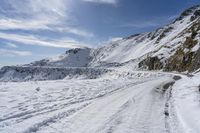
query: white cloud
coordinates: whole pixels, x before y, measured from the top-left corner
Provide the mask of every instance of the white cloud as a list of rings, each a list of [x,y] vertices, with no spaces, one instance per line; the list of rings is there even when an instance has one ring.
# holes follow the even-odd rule
[[[71,25],[73,18],[70,14],[69,8],[70,6],[71,0],[22,0],[18,1],[14,0],[7,0],[7,2],[10,6],[9,9],[4,9],[4,5],[0,5],[0,8],[1,12],[5,12],[6,16],[2,14],[0,14],[1,15],[0,24],[0,30],[47,30],[54,31],[65,32],[85,37],[94,37],[93,33],[91,33],[82,29],[81,29],[69,26],[67,25]],[[8,16],[11,15],[12,17]]]
[[[48,29],[48,23],[49,23],[48,21],[36,20],[25,20],[9,19],[0,19],[0,29],[3,30],[15,29],[28,30],[33,30],[44,29]]]
[[[62,28],[61,26],[61,28],[57,27],[58,28],[53,29],[61,32],[66,32],[77,35],[85,37],[94,37],[94,34],[90,32],[75,28],[67,27]]]
[[[46,23],[51,24],[56,24],[62,21],[67,20],[68,15],[67,8],[69,3],[68,1],[70,0],[50,0],[46,1],[42,0],[22,0],[18,1],[14,0],[7,0],[6,3],[10,6],[5,9],[6,8],[3,8],[4,4],[0,6],[1,10],[4,9],[3,10],[6,14],[5,18],[10,18],[14,19],[19,20],[41,21],[46,21]],[[15,15],[14,18],[13,17],[13,15]],[[8,16],[11,15],[12,17]]]
[[[6,43],[7,47],[12,48],[17,48],[17,45],[13,43],[7,43],[7,45]]]
[[[118,1],[119,0],[82,0],[86,2],[91,2],[103,4],[109,4],[116,5]]]
[[[76,35],[84,37],[93,37],[94,35],[93,33],[80,29],[72,27],[70,27],[64,26],[66,27],[53,25],[46,20],[24,20],[8,19],[0,19],[0,30],[14,30],[18,29],[23,30],[47,30],[51,31],[66,32]]]
[[[0,55],[3,56],[29,56],[33,54],[29,51],[22,51],[12,50],[4,49],[0,49]]]
[[[0,38],[2,39],[14,41],[20,43],[22,43],[28,45],[34,45],[50,47],[66,48],[70,48],[85,47],[89,47],[85,44],[83,44],[73,39],[68,38],[66,39],[54,40],[50,40],[34,36],[21,35],[13,34],[0,33]]]

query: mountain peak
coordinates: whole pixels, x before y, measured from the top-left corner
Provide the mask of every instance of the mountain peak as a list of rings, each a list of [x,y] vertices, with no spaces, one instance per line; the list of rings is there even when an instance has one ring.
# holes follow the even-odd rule
[[[182,12],[180,16],[176,19],[176,21],[183,20],[185,17],[190,16],[191,16],[191,21],[192,21],[198,17],[200,16],[200,5],[197,5],[193,6],[189,8]]]
[[[66,51],[66,54],[70,54],[71,53],[75,54],[82,50],[89,51],[91,49],[89,48],[86,47],[82,48],[78,48],[70,49]]]

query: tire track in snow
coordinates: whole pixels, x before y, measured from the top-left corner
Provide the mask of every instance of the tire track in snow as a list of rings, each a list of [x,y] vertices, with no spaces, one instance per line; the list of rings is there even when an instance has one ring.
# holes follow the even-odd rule
[[[71,115],[72,115],[78,111],[88,106],[90,103],[85,103],[87,104],[84,104],[77,108],[70,109],[61,113],[57,113],[59,114],[53,116],[46,119],[41,122],[35,124],[30,127],[27,128],[29,129],[27,129],[22,133],[29,133],[38,132],[36,131],[40,130],[40,128],[45,128],[43,127],[48,126],[53,123],[57,123],[55,122],[62,120],[60,119],[65,119],[65,118],[70,116]]]
[[[165,78],[154,79],[150,81],[124,89],[118,91],[112,94],[101,98],[95,101],[89,106],[81,111],[76,115],[66,122],[66,129],[62,132],[85,133],[97,132],[99,133],[108,132],[112,132],[112,130],[108,130],[113,125],[113,131],[115,128],[114,126],[124,124],[123,121],[121,123],[120,112],[124,116],[127,112],[126,105],[130,114],[127,117],[131,114],[133,119],[128,122],[129,130],[136,131],[148,131],[152,128],[151,126],[155,124],[156,128],[152,130],[156,131],[161,121],[157,121],[151,125],[152,120],[157,119],[162,119],[163,129],[162,127],[159,131],[165,130],[164,125],[164,101],[156,103],[154,102],[160,99],[160,95],[155,99],[153,90],[156,86],[160,84],[164,81],[169,80]],[[135,107],[130,101],[134,98],[137,103]],[[152,113],[157,109],[159,109],[159,112]],[[134,107],[129,108],[131,104]],[[154,117],[158,114],[158,117]],[[113,118],[119,118],[118,120]],[[135,123],[131,123],[135,120]],[[146,130],[142,130],[143,127]],[[107,130],[101,130],[106,128]],[[111,124],[113,123],[118,123],[116,124]],[[131,113],[131,109],[133,109],[132,111]],[[158,107],[159,108],[153,108]]]

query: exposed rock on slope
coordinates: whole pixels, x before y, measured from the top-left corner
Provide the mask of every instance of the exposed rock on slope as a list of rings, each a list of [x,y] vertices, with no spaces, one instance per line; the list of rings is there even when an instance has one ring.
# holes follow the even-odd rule
[[[174,22],[176,23],[179,21],[184,21],[184,19],[189,18],[190,18],[188,22],[188,26],[185,28],[176,36],[170,41],[179,40],[176,45],[168,45],[168,47],[164,46],[162,46],[158,51],[154,52],[157,53],[163,49],[162,47],[165,47],[165,49],[171,49],[171,51],[167,51],[170,53],[170,56],[162,56],[165,54],[160,52],[160,54],[155,54],[152,56],[150,56],[139,63],[139,67],[147,68],[150,70],[157,70],[162,69],[166,71],[177,71],[182,72],[187,71],[191,72],[197,70],[200,66],[200,56],[199,58],[200,52],[199,48],[200,42],[200,13],[199,15],[200,10],[199,6],[196,6],[189,9],[182,13],[182,15]],[[172,42],[167,42],[170,43]]]
[[[194,71],[200,67],[199,63],[199,59],[200,31],[200,6],[195,6],[184,11],[173,23],[158,29],[153,32],[141,34],[137,34],[112,43],[110,45],[102,47],[94,51],[93,55],[93,59],[90,63],[91,66],[100,66],[103,64],[117,63],[125,65],[131,65],[135,66],[139,67],[139,69],[157,70],[174,71],[181,71],[179,72],[188,71]],[[132,69],[137,69],[136,67]]]

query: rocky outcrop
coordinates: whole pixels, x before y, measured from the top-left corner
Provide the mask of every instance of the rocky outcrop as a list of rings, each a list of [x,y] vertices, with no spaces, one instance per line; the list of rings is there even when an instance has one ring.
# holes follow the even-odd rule
[[[195,21],[191,22],[191,26],[184,30],[181,36],[187,36],[183,38],[180,46],[175,49],[172,49],[175,51],[168,57],[166,57],[162,58],[158,56],[153,56],[151,55],[139,63],[139,68],[141,68],[151,70],[158,70],[171,71],[186,72],[184,71],[191,72],[192,72],[200,68],[200,41],[199,43],[200,37],[200,10],[193,10],[197,7],[194,7],[189,9],[182,13],[181,18],[187,16],[188,14],[192,14],[192,20],[196,19]],[[159,36],[156,42],[157,43],[159,43],[161,36],[162,38],[166,35],[165,34],[163,34],[168,32],[173,29],[170,28],[169,30],[166,29],[164,33]],[[168,47],[164,46],[162,46],[166,48]]]
[[[139,63],[139,68],[141,68],[151,70],[159,70],[163,68],[163,64],[158,57],[149,57]]]
[[[175,54],[167,60],[166,66],[165,66],[164,70],[169,71],[176,71],[180,72],[189,71],[187,70],[191,71],[192,61],[193,63],[194,52],[188,52],[186,53],[182,50],[184,49],[181,49],[177,50]]]
[[[199,7],[199,5],[195,5],[197,6],[194,6],[188,9],[183,12],[182,13],[179,18],[178,18],[174,21],[185,19],[183,18],[193,13],[193,11]]]

